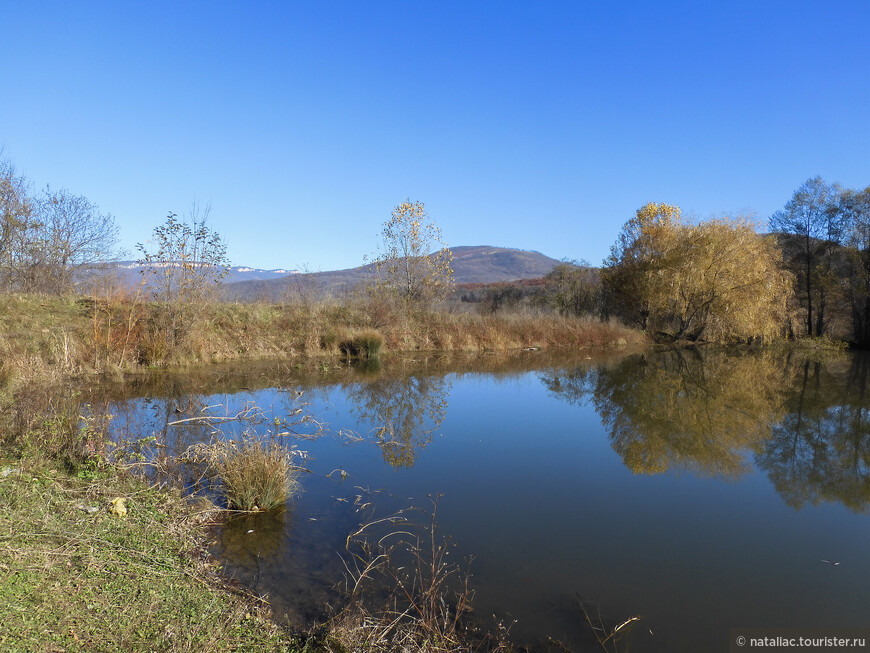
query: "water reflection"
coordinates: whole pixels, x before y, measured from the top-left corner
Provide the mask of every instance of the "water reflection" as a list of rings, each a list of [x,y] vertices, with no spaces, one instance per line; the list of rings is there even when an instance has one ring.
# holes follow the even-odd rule
[[[412,468],[420,451],[425,448],[441,425],[447,413],[447,402],[451,385],[446,377],[422,376],[407,376],[398,378],[382,378],[352,386],[348,392],[348,398],[354,406],[354,411],[361,421],[370,424],[387,463],[396,468]]]
[[[285,530],[289,531],[291,527],[284,522],[292,522],[291,512],[288,508],[259,513],[241,514],[227,521],[222,529],[220,557],[232,561],[238,571],[242,569],[258,578],[263,563],[273,560],[280,551],[285,539]]]
[[[866,511],[870,502],[870,428],[867,411],[870,358],[866,355],[854,355],[847,368],[842,361],[824,362],[806,360],[795,366],[793,389],[786,402],[787,414],[772,430],[772,436],[757,459],[758,466],[766,472],[777,491],[787,504],[795,508],[827,501],[838,501],[854,511]]]
[[[683,469],[698,475],[735,479],[749,472],[753,462],[766,473],[785,503],[795,508],[824,501],[837,501],[853,510],[864,511],[870,504],[870,421],[868,417],[868,382],[870,375],[870,357],[863,354],[850,355],[786,354],[772,350],[760,351],[682,349],[634,355],[611,365],[547,372],[540,377],[552,395],[574,404],[593,404],[607,430],[613,449],[620,455],[625,465],[636,474],[654,474]]]
[[[371,436],[352,442],[337,436],[299,443],[311,456],[301,491],[282,512],[244,516],[227,524],[215,545],[228,573],[269,599],[278,618],[301,624],[321,623],[339,604],[347,539],[369,516],[375,497],[378,516],[420,503],[428,493],[446,493],[439,512],[445,532],[455,538],[461,555],[475,555],[476,612],[512,623],[518,640],[553,635],[580,650],[591,639],[575,594],[595,602],[615,625],[635,613],[644,617],[630,644],[641,650],[720,650],[733,624],[847,626],[866,618],[868,564],[865,552],[870,525],[861,513],[868,507],[868,357],[851,354],[828,356],[781,351],[702,348],[590,357],[583,351],[572,359],[531,355],[512,362],[487,357],[477,368],[448,362],[384,360],[381,368],[332,367],[314,380],[275,374],[222,377],[216,385],[194,379],[155,390],[142,386],[140,398],[108,408],[132,433],[156,433],[175,451],[211,436],[215,425],[183,421],[204,412],[232,414],[247,402],[257,402],[270,417],[291,415],[295,389],[303,389],[313,414],[329,422],[333,435],[348,430]],[[227,438],[246,424],[218,424]],[[842,561],[836,569],[819,560]]]

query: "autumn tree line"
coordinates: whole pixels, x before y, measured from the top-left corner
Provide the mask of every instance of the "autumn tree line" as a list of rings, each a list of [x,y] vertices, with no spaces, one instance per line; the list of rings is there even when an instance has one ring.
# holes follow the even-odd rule
[[[765,235],[749,217],[725,217],[698,222],[687,220],[677,206],[654,203],[645,204],[624,224],[604,264],[599,268],[582,261],[565,261],[541,280],[472,288],[454,286],[450,251],[422,203],[407,200],[397,205],[382,228],[383,246],[371,261],[372,280],[367,289],[368,295],[392,302],[404,311],[424,311],[474,302],[482,313],[510,312],[522,308],[574,317],[616,318],[662,341],[746,342],[784,337],[827,336],[863,346],[870,344],[870,188],[855,191],[814,177],[801,185],[783,208],[770,217]],[[0,291],[8,293],[66,294],[85,290],[83,281],[114,258],[118,232],[113,216],[102,212],[83,196],[49,187],[35,194],[10,163],[0,160]],[[224,240],[206,226],[207,212],[194,211],[182,221],[173,212],[154,232],[154,250],[138,246],[146,272],[147,298],[163,306],[161,330],[171,346],[189,329],[197,306],[217,299],[216,286],[229,267]]]
[[[678,206],[648,202],[623,226],[601,269],[584,262],[565,261],[538,283],[503,284],[483,289],[463,289],[464,301],[479,303],[483,311],[497,311],[519,306],[549,306],[563,315],[598,315],[602,320],[616,317],[661,341],[728,342],[768,341],[775,338],[830,337],[864,347],[870,345],[870,187],[863,190],[850,189],[815,178],[805,181],[781,210],[770,217],[765,234],[749,216],[726,217],[697,222],[686,220]]]
[[[662,204],[646,204],[623,228],[601,272],[603,310],[664,339],[735,342],[778,337],[834,337],[862,346],[870,345],[870,187],[860,191],[826,183],[818,176],[803,183],[781,210],[769,218],[768,234],[759,234],[750,220],[741,217],[714,219],[693,224],[683,219],[678,207]]]

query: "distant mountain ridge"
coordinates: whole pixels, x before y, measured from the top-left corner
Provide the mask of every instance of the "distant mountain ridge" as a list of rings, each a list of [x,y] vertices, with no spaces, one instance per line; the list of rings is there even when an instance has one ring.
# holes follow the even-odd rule
[[[288,269],[276,269],[270,270],[241,266],[232,266],[223,280],[223,284],[231,284],[246,281],[253,281],[272,280],[294,274],[298,274],[298,270]],[[109,265],[109,269],[114,272],[116,276],[124,286],[135,287],[141,280],[141,274],[146,267],[137,261],[119,261]],[[155,267],[169,265],[169,263],[156,263],[152,265]]]
[[[312,295],[327,295],[340,296],[374,277],[374,267],[370,264],[349,269],[311,273],[304,273],[291,269],[263,269],[246,266],[232,266],[223,281],[221,291],[224,298],[235,301],[264,300],[279,300],[303,288]],[[560,261],[535,251],[489,246],[460,246],[451,248],[453,255],[454,280],[459,284],[484,284],[540,278],[549,273]],[[137,261],[120,261],[109,265],[110,272],[123,287],[134,288],[141,282],[144,266]]]
[[[457,284],[476,283],[485,284],[543,277],[551,271],[560,261],[535,251],[489,246],[459,246],[450,248],[453,255],[454,278]],[[278,300],[292,292],[303,289],[318,295],[340,295],[373,278],[374,270],[371,264],[350,269],[289,275],[273,279],[253,279],[228,283],[224,282],[223,294],[227,299],[244,301],[253,299]]]
[[[459,246],[452,248],[454,276],[456,283],[493,283],[543,277],[561,262],[536,251],[488,246]]]

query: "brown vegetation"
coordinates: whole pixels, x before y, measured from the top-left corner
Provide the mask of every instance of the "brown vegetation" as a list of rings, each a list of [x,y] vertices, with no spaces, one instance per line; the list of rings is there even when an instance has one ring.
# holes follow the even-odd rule
[[[348,536],[344,561],[346,573],[345,582],[349,603],[333,620],[325,644],[329,650],[424,651],[434,653],[448,653],[473,650],[494,652],[512,650],[506,641],[506,630],[499,623],[494,633],[478,627],[474,622],[472,604],[474,593],[470,585],[470,559],[463,565],[448,558],[454,546],[450,539],[439,534],[437,519],[438,496],[430,498],[429,524],[416,523],[409,516],[415,509],[406,509],[385,517],[376,518],[373,514]]]
[[[211,442],[194,445],[184,456],[185,462],[202,467],[202,473],[212,486],[216,488],[229,508],[246,511],[269,510],[285,505],[285,500],[298,489],[298,469],[292,464],[292,452],[276,440],[259,437],[252,433],[246,433],[240,443],[222,437]]]
[[[481,315],[462,313],[408,311],[388,301],[368,299],[336,303],[241,304],[205,303],[198,312],[198,327],[175,344],[163,337],[162,305],[136,297],[82,298],[0,294],[0,379],[56,379],[95,373],[115,373],[140,369],[239,360],[260,360],[307,356],[340,355],[342,344],[363,337],[372,349],[380,336],[385,351],[475,351],[521,349],[531,347],[602,347],[646,342],[645,336],[616,322],[602,322],[593,318],[570,318],[553,315]]]

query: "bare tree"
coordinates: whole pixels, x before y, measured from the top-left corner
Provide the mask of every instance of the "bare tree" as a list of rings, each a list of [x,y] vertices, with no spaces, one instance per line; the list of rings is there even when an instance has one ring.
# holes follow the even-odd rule
[[[601,312],[602,285],[598,271],[586,261],[563,260],[560,264],[556,265],[552,271],[545,276],[546,283],[544,299],[550,305],[557,309],[560,315],[567,316],[596,315]]]
[[[826,311],[830,294],[834,287],[833,259],[836,246],[844,237],[844,217],[837,204],[842,190],[839,186],[826,184],[819,176],[807,180],[796,192],[783,209],[773,214],[768,222],[771,231],[789,234],[795,237],[785,253],[797,278],[800,302],[806,308],[806,327],[807,335],[821,336],[827,332],[829,321]]]
[[[139,262],[143,267],[145,281],[154,298],[160,304],[165,343],[170,352],[182,346],[186,337],[195,326],[206,304],[215,297],[219,283],[229,271],[229,263],[226,253],[226,245],[218,233],[211,230],[207,224],[210,207],[201,210],[194,204],[185,222],[180,220],[176,214],[170,212],[165,222],[154,229],[153,240],[157,247],[156,251],[150,251],[142,244],[136,245],[143,257]]]
[[[19,289],[22,267],[29,258],[28,236],[33,227],[33,207],[27,191],[27,184],[24,178],[17,175],[14,166],[8,161],[0,160],[0,281],[4,290],[11,291]]]
[[[98,207],[84,196],[76,195],[65,189],[53,190],[48,185],[36,202],[37,225],[34,231],[39,259],[37,263],[39,276],[33,280],[39,284],[38,291],[59,293],[69,291],[89,273],[93,272],[112,259],[119,232],[112,215],[99,212]]]
[[[848,229],[847,242],[849,246],[848,252],[849,272],[844,282],[852,312],[853,340],[865,348],[870,342],[870,186],[860,191],[845,188],[841,193],[839,203],[840,211],[845,218]]]
[[[111,215],[100,213],[97,207],[85,197],[75,195],[64,189],[55,192],[48,186],[36,199],[30,196],[26,180],[16,174],[13,166],[7,162],[0,162],[0,281],[5,291],[53,293],[69,292],[75,288],[77,280],[83,280],[83,272],[111,259],[116,244],[118,231]]]

